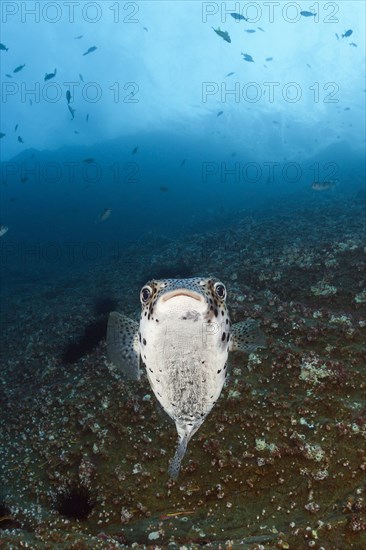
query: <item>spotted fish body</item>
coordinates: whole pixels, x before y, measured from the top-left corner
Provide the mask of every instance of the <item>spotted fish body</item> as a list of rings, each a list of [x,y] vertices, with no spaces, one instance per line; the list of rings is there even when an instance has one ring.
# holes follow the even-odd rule
[[[226,303],[226,290],[224,284],[213,278],[151,280],[142,289],[140,295],[142,310],[139,324],[115,312],[110,315],[107,334],[107,347],[110,360],[121,367],[132,378],[139,379],[139,356],[145,367],[147,376],[154,394],[166,412],[175,422],[179,440],[177,449],[169,468],[169,474],[174,478],[178,477],[181,462],[189,441],[204,421],[219,397],[225,380],[229,349],[247,351],[265,346],[263,336],[258,330],[256,322],[252,321],[231,326]]]
[[[201,425],[220,395],[225,380],[230,334],[230,323],[225,301],[226,294],[225,287],[218,281],[210,279],[150,281],[143,289],[151,289],[151,296],[143,306],[140,322],[140,337],[141,355],[152,390],[166,412],[175,421],[179,439],[179,446],[170,468],[170,474],[174,477],[178,475],[180,463],[189,440]]]

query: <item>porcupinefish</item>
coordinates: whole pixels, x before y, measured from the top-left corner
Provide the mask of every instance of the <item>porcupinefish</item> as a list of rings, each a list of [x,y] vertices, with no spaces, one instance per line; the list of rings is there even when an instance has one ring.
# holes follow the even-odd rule
[[[141,375],[140,360],[143,364],[153,392],[165,411],[175,422],[178,435],[178,446],[168,469],[170,477],[177,479],[181,463],[190,440],[200,427],[218,399],[225,381],[229,351],[242,351],[249,353],[260,347],[265,347],[265,339],[255,320],[251,319],[232,325],[226,304],[226,289],[223,283],[215,278],[192,278],[188,279],[174,279],[152,280],[142,287],[140,297],[142,309],[139,323],[117,312],[110,313],[107,330],[107,351],[110,362],[120,368],[127,377],[138,381]]]

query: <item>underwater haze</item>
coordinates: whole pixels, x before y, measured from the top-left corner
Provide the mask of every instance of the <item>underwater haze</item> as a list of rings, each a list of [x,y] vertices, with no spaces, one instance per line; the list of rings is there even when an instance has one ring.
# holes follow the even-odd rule
[[[0,381],[0,547],[63,548],[137,548],[355,548],[366,547],[365,361],[366,293],[365,266],[365,3],[357,0],[308,2],[124,1],[1,1],[0,72],[1,76],[0,289],[1,354]],[[114,310],[139,320],[141,287],[150,279],[214,277],[226,284],[228,312],[233,323],[254,319],[266,336],[266,348],[229,355],[228,375],[219,399],[190,444],[177,481],[170,478],[167,469],[177,441],[174,424],[157,402],[145,374],[139,382],[126,380],[122,369],[109,361],[106,346],[107,316]]]

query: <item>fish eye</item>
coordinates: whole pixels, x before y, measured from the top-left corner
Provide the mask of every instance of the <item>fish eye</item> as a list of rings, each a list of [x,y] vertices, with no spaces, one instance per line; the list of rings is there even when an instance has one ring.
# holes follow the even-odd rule
[[[216,294],[219,299],[224,300],[226,297],[226,290],[225,286],[221,283],[217,283],[214,285],[214,289]]]
[[[141,301],[142,303],[146,303],[150,298],[152,294],[152,290],[150,286],[146,286],[142,288],[140,295]]]

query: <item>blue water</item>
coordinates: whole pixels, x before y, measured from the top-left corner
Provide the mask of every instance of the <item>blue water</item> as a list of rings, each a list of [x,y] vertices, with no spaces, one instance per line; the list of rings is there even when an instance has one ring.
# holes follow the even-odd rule
[[[365,226],[365,4],[350,0],[309,5],[281,2],[270,11],[267,3],[165,2],[83,2],[72,16],[66,3],[2,2],[1,97],[1,138],[0,225],[9,228],[0,238],[1,387],[0,490],[0,538],[11,544],[28,539],[32,548],[35,529],[54,514],[61,539],[71,526],[62,523],[64,507],[54,504],[75,479],[99,498],[87,523],[78,524],[74,537],[98,535],[99,527],[126,544],[152,544],[146,535],[177,510],[192,515],[192,526],[177,519],[159,535],[163,548],[179,528],[178,544],[225,544],[228,539],[251,544],[278,540],[268,524],[292,536],[290,548],[304,548],[307,524],[318,529],[316,521],[328,522],[332,529],[320,531],[323,547],[352,548],[364,548],[364,529],[351,529],[359,510],[355,505],[362,483],[359,456],[363,392],[364,265],[362,240]],[[182,485],[172,485],[165,472],[175,444],[174,427],[146,395],[150,390],[146,380],[137,388],[127,387],[107,368],[105,342],[107,315],[113,309],[138,317],[140,286],[151,277],[189,277],[214,274],[228,286],[229,308],[235,322],[251,315],[259,320],[270,344],[247,369],[248,358],[233,360],[234,372],[208,422],[193,439],[182,472]],[[314,355],[332,371],[324,386],[311,387],[299,382],[301,361]],[[330,468],[330,477],[315,495],[321,504],[319,516],[304,510],[319,469]],[[321,464],[311,463],[295,432],[303,430],[309,444],[323,445],[328,456]],[[255,441],[264,434],[281,449],[263,467]],[[304,531],[290,532],[287,494],[294,494],[294,519]],[[337,290],[323,297],[311,289],[320,284]],[[134,479],[133,469],[139,461],[150,473]],[[347,458],[351,464],[344,479],[338,467]],[[230,43],[213,31],[219,28],[230,35]],[[303,416],[318,428],[304,428]],[[269,509],[264,528],[258,519]],[[338,446],[340,436],[348,437],[346,445]],[[42,542],[52,540],[46,527]],[[249,20],[231,17],[232,12],[241,14]],[[278,490],[279,470],[285,478]],[[109,447],[97,453],[94,445]],[[300,15],[302,9],[316,15]]]
[[[363,188],[364,155],[355,153],[346,143],[330,146],[319,155],[303,159],[301,163],[277,158],[252,160],[248,154],[238,151],[235,156],[199,142],[191,143],[162,133],[135,136],[134,140],[119,139],[107,144],[87,148],[65,148],[53,153],[35,152],[33,158],[26,152],[3,164],[3,173],[16,167],[18,172],[13,176],[5,176],[1,193],[2,203],[2,218],[11,229],[2,242],[78,242],[84,239],[105,243],[112,241],[128,242],[137,240],[148,231],[174,237],[199,228],[219,227],[230,212],[248,212],[255,207],[269,207],[275,201],[286,201],[286,197],[298,197],[298,201],[322,201],[352,194]],[[311,182],[336,180],[336,188],[318,192],[311,189]],[[111,208],[111,218],[99,222],[99,217],[105,208]],[[135,142],[139,144],[138,152],[132,156],[131,150]],[[20,175],[29,179],[24,183],[20,183]],[[94,161],[87,164],[82,161],[91,157]]]

